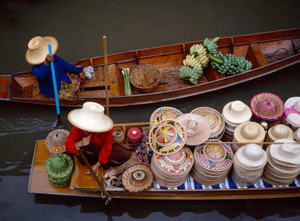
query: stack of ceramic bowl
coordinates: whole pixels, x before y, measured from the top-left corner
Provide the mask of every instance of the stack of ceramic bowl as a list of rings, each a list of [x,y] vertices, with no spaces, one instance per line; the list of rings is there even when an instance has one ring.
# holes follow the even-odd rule
[[[238,149],[234,156],[234,161],[232,173],[232,178],[235,183],[241,186],[245,186],[252,185],[257,182],[258,179],[260,179],[263,173],[264,166],[266,165],[267,161],[267,155],[265,151],[259,145],[255,144],[248,144]]]
[[[194,150],[194,154],[195,160],[194,166],[191,172],[191,175],[195,181],[201,184],[208,185],[214,185],[224,181],[228,174],[232,166],[233,162],[233,153],[231,149],[227,144],[223,143],[218,140],[210,140],[204,145],[196,146]]]
[[[275,142],[276,140],[285,138],[293,140],[294,139],[294,135],[293,130],[289,127],[283,124],[277,124],[268,129],[267,135],[265,141],[268,142]]]
[[[207,120],[209,124],[211,129],[211,133],[209,137],[209,139],[217,139],[221,140],[222,137],[225,131],[225,122],[221,113],[214,109],[209,107],[200,107],[191,111],[191,113],[197,114],[203,117]]]
[[[293,182],[297,177],[300,173],[300,145],[293,140],[287,139],[279,139],[275,143],[268,146],[267,151],[268,161],[264,169],[262,179],[266,182],[272,185],[287,185]]]
[[[150,118],[150,128],[151,130],[152,126],[156,124],[161,121],[169,119],[174,120],[179,116],[183,114],[181,111],[173,107],[164,106],[164,107],[157,108],[151,115]]]
[[[181,148],[181,150],[174,154],[168,155],[162,155],[154,154],[152,158],[150,167],[154,176],[154,180],[158,185],[170,188],[179,186],[184,183],[187,179],[192,168],[194,163],[194,159],[192,151],[187,147]]]
[[[262,148],[263,146],[263,142],[265,138],[266,133],[264,128],[259,124],[255,122],[249,121],[250,122],[245,122],[237,126],[234,132],[234,134],[233,141],[241,143],[242,144],[235,143],[232,145],[232,149],[234,153],[241,147],[246,143],[261,143],[259,144]]]
[[[186,131],[187,135],[186,145],[193,146],[199,145],[205,142],[209,137],[211,133],[211,129],[209,124],[207,120],[203,117],[197,114],[191,113],[185,113],[187,114],[183,114],[178,117],[177,117],[176,121],[183,125]]]
[[[253,115],[253,120],[259,122],[257,123],[266,122],[268,123],[268,127],[270,127],[280,122],[282,115],[283,117],[284,109],[284,104],[281,98],[278,96],[272,93],[266,92],[261,93],[257,94],[251,99],[250,103],[250,107],[252,111]]]
[[[223,136],[223,140],[228,141],[232,141],[235,128],[240,124],[251,120],[252,114],[250,107],[249,107],[244,103],[241,101],[237,100],[228,103],[224,106],[222,112],[222,116],[224,117],[225,123],[225,133]]]
[[[300,128],[300,97],[291,97],[285,102],[284,106],[285,110],[284,111],[284,115],[282,121],[287,125],[293,129],[294,131]]]

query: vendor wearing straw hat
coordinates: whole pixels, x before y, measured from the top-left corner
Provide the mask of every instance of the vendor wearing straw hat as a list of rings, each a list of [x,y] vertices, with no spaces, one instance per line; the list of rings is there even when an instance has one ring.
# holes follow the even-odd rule
[[[84,80],[83,67],[77,67],[65,61],[57,55],[54,55],[58,48],[58,44],[57,40],[53,37],[49,36],[42,37],[37,35],[28,42],[28,48],[25,54],[25,59],[29,64],[33,65],[32,69],[35,76],[38,82],[40,90],[41,95],[45,97],[54,98],[54,92],[51,73],[51,69],[49,64],[53,61],[55,69],[56,77],[56,82],[58,91],[60,91],[62,81],[65,82],[65,88],[70,88],[64,94],[68,93],[75,94],[75,93],[79,87],[80,81]],[[61,94],[64,92],[60,92],[60,99],[66,99],[64,100],[72,99],[72,97],[66,98],[68,96]],[[52,50],[53,55],[48,55],[48,44],[51,44]],[[68,73],[73,73],[81,78],[67,74]]]
[[[92,166],[92,168],[96,173],[100,165],[120,165],[130,159],[131,151],[123,147],[119,144],[113,142],[113,120],[104,114],[104,107],[98,103],[90,102],[86,102],[81,109],[72,110],[68,115],[68,119],[73,126],[65,142],[66,149],[67,153],[76,155],[81,163],[84,164],[84,162],[76,148],[80,148],[88,161]],[[87,173],[90,174],[89,170]]]

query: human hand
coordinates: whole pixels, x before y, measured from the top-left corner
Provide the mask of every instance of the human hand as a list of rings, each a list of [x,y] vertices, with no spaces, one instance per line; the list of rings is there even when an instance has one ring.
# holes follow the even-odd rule
[[[91,139],[91,135],[89,135],[89,136],[82,139],[81,142],[82,146],[86,146],[89,145]]]
[[[99,161],[91,167],[95,174],[98,176],[98,172],[99,168],[101,165]],[[88,170],[86,173],[86,174],[90,175],[91,173],[92,172]]]
[[[85,81],[85,76],[83,72],[82,72],[79,74],[80,80],[81,83]]]
[[[84,138],[80,141],[76,143],[75,148],[78,149],[85,146],[89,145],[91,137],[91,135],[89,136]]]
[[[48,54],[45,59],[44,64],[49,65],[49,63],[53,61],[54,59],[54,55],[52,55]]]

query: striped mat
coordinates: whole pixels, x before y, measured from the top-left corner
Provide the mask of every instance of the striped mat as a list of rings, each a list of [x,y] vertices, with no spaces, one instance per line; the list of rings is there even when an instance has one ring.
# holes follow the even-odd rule
[[[161,186],[154,182],[154,188],[158,189],[175,190],[186,190],[207,189],[238,189],[265,188],[279,188],[296,187],[300,187],[300,179],[298,179],[294,180],[291,184],[287,185],[281,185],[279,186],[275,185],[271,185],[265,182],[261,179],[258,180],[254,185],[246,186],[240,186],[235,183],[232,179],[231,177],[227,177],[224,181],[216,185],[209,186],[200,184],[195,181],[190,175],[184,184],[174,188],[169,188]]]

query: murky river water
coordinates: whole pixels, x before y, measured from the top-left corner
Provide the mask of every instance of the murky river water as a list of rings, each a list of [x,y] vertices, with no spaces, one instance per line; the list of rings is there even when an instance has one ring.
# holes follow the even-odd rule
[[[54,35],[59,41],[58,55],[71,62],[80,58],[103,55],[102,36],[106,34],[108,43],[108,53],[114,53],[129,50],[202,39],[206,37],[225,36],[299,27],[300,17],[300,1],[235,1],[171,0],[72,0],[1,0],[0,5],[0,58],[0,74],[12,74],[19,71],[29,70],[31,67],[25,62],[24,55],[29,40],[35,35]],[[27,193],[27,188],[35,140],[46,138],[56,118],[55,108],[30,105],[23,105],[0,102],[0,221],[22,220],[151,220],[300,220],[300,199],[217,201],[184,202],[180,201],[147,201],[115,200],[116,208],[106,213],[100,199],[35,195]],[[300,64],[286,70],[253,82],[214,93],[162,104],[148,105],[137,108],[132,107],[110,110],[111,116],[115,122],[147,121],[153,110],[162,105],[174,106],[184,112],[188,112],[199,106],[209,106],[220,110],[229,100],[240,99],[247,103],[255,93],[269,91],[279,94],[284,101],[291,96],[299,96]],[[65,115],[72,109],[62,108],[62,119],[66,130],[70,128]]]

